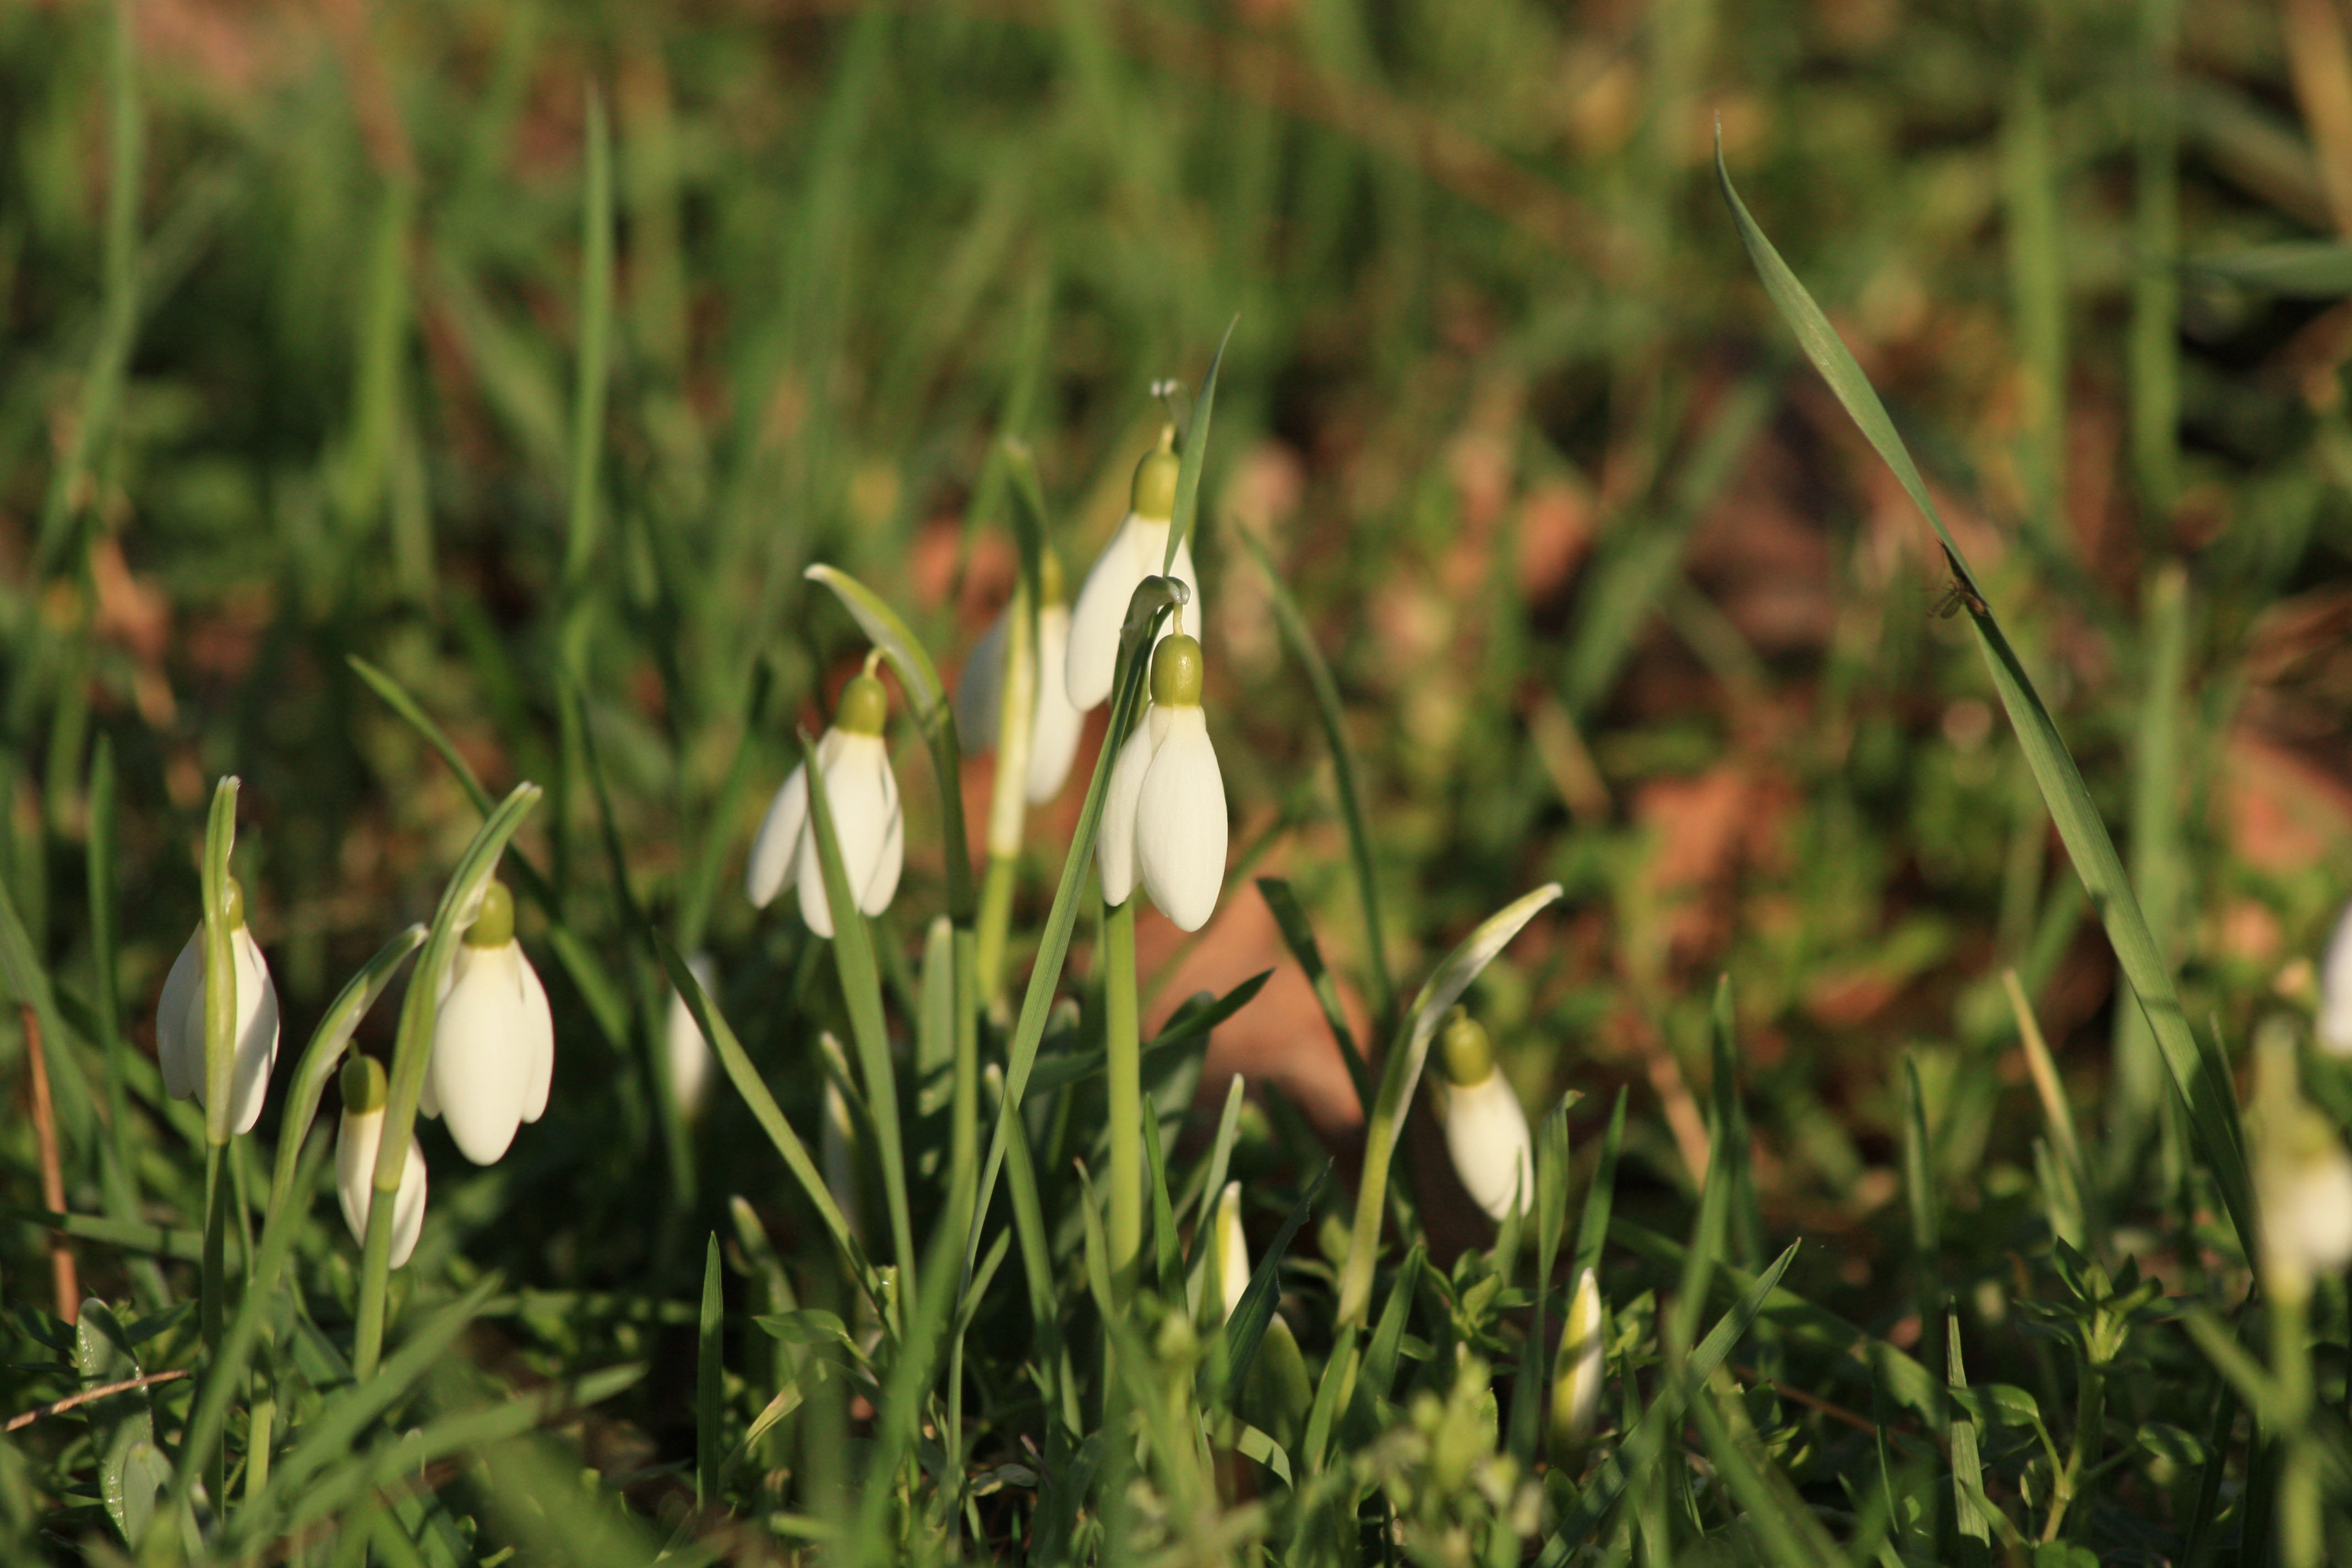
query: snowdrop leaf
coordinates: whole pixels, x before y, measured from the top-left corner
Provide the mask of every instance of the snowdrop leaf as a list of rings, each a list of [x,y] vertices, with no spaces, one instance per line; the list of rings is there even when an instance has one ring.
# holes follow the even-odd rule
[[[830,564],[819,563],[807,567],[804,576],[831,589],[873,644],[881,650],[898,674],[919,722],[929,728],[941,712],[945,689],[927,651],[900,616],[880,596],[855,578]]]

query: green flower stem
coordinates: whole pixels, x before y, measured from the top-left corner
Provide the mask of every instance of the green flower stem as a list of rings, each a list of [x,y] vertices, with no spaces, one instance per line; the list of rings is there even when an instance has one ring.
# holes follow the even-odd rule
[[[537,784],[520,784],[478,831],[445,890],[408,986],[396,1035],[385,1113],[373,1179],[369,1222],[363,1244],[352,1361],[354,1381],[364,1384],[373,1377],[382,1360],[394,1216],[437,1019],[440,987],[455,959],[457,947],[510,838],[543,793]]]
[[[1136,984],[1135,937],[1136,900],[1132,896],[1105,915],[1106,1037],[1109,1147],[1109,1260],[1114,1289],[1122,1300],[1132,1287],[1141,1241],[1143,1162],[1141,1139],[1140,1050]]]
[[[2284,1568],[2320,1568],[2326,1560],[2319,1449],[2309,1425],[2313,1394],[2307,1282],[2273,1280],[2267,1307],[2271,1329],[2273,1370],[2277,1390],[2277,1428],[2273,1437],[2282,1447],[2275,1509],[2278,1532],[2278,1561]]]
[[[2075,1424],[2069,1457],[2055,1479],[2051,1510],[2041,1538],[2043,1542],[2054,1542],[2068,1509],[2100,1466],[2105,1379],[2102,1363],[2085,1361],[2082,1372]]]

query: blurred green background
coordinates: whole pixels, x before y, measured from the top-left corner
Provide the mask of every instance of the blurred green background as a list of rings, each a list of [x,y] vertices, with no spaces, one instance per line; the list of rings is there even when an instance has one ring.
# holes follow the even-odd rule
[[[1897,1055],[1916,1049],[1948,1167],[2026,1174],[2023,1071],[1998,973],[2019,967],[2119,1185],[2166,1142],[2162,1079],[1972,651],[1927,532],[1790,344],[1757,286],[1715,187],[1714,136],[1751,206],[1879,382],[2077,753],[2186,977],[2188,1014],[2237,1043],[2273,986],[2294,994],[2352,877],[2352,310],[2340,286],[2242,265],[2254,247],[2352,233],[2352,16],[2332,0],[1990,4],[1263,0],[941,5],[17,4],[0,7],[0,871],[69,1003],[100,1013],[84,886],[92,747],[104,737],[120,777],[121,1009],[145,1049],[153,993],[196,916],[195,853],[212,776],[243,776],[239,866],[296,1040],[350,970],[431,900],[477,819],[447,768],[346,662],[363,658],[411,691],[494,792],[530,777],[551,794],[525,835],[582,945],[620,973],[639,903],[686,945],[715,950],[749,1041],[810,984],[812,943],[737,891],[757,814],[864,648],[802,568],[831,560],[884,591],[952,668],[1011,587],[1002,436],[1034,447],[1074,582],[1116,521],[1160,375],[1197,380],[1232,318],[1202,512],[1212,711],[1243,858],[1294,879],[1343,972],[1360,939],[1312,703],[1236,529],[1265,539],[1337,672],[1367,771],[1396,972],[1413,977],[1475,919],[1548,877],[1571,896],[1482,983],[1480,1004],[1527,1103],[1636,1084],[1629,1151],[1661,1183],[1686,1182],[1713,977],[1735,975],[1769,1210],[1819,1232],[1861,1227],[1891,1196]],[[552,1136],[456,1193],[460,1228],[523,1204],[533,1218],[478,1247],[536,1283],[607,1281],[647,1253],[626,1174],[661,1159],[629,979],[600,1001],[549,958],[561,1039]],[[583,192],[597,125],[608,131],[614,203],[606,396],[582,408]],[[903,953],[939,901],[938,800],[906,748],[910,871],[893,918]],[[1242,1016],[1226,1048],[1256,1072],[1329,1044]],[[1035,821],[1024,910],[1040,915],[1076,792]],[[1229,982],[1283,959],[1242,924],[1203,943]],[[12,1290],[39,1279],[30,1229],[5,1244]],[[31,1135],[10,1118],[9,1180],[31,1179]]]

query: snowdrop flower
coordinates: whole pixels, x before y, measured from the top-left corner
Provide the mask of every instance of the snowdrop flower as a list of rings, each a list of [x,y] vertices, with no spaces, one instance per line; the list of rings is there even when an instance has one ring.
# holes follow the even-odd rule
[[[690,1119],[698,1114],[711,1064],[710,1047],[682,995],[671,990],[665,1031],[667,1066],[673,1096],[681,1114]],[[688,969],[707,994],[716,990],[715,964],[708,953],[697,953],[688,960]]]
[[[1132,483],[1130,509],[1090,571],[1072,613],[1065,664],[1066,692],[1070,704],[1082,713],[1108,698],[1115,677],[1120,632],[1133,592],[1147,576],[1161,574],[1175,502],[1180,460],[1174,449],[1174,427],[1164,426],[1157,447],[1139,462]],[[1180,545],[1167,574],[1187,584],[1197,624],[1203,625],[1198,577],[1188,540]]]
[[[1550,1447],[1554,1462],[1565,1468],[1573,1466],[1595,1430],[1603,1371],[1604,1314],[1594,1269],[1587,1267],[1578,1280],[1556,1361],[1550,1418]]]
[[[1024,795],[1029,805],[1043,805],[1060,794],[1076,757],[1085,714],[1070,702],[1065,679],[1072,615],[1064,596],[1062,573],[1057,555],[1048,548],[1042,556],[1040,577],[1042,605],[1036,616],[1038,647],[1034,663],[1035,685]],[[964,752],[974,754],[991,750],[998,740],[1008,608],[989,627],[966,661],[954,705],[957,729]]]
[[[1182,931],[1197,931],[1215,910],[1225,869],[1228,824],[1222,777],[1201,704],[1202,660],[1199,642],[1181,631],[1160,643],[1153,655],[1150,708],[1117,754],[1098,831],[1097,858],[1104,899],[1114,908],[1130,898],[1139,880],[1155,906]]]
[[[2327,1053],[2341,1058],[2352,1058],[2352,904],[2347,906],[2337,923],[2322,964],[2319,979],[2318,1043]]]
[[[230,925],[236,999],[230,1123],[235,1133],[249,1132],[260,1115],[279,1039],[278,1003],[267,963],[247,923],[241,884],[232,877],[226,882],[226,917]],[[205,1103],[204,927],[200,923],[169,971],[159,999],[156,1035],[160,1068],[167,1094]]]
[[[1444,1075],[1437,1102],[1452,1162],[1465,1189],[1488,1215],[1500,1223],[1516,1206],[1523,1215],[1532,1207],[1534,1192],[1530,1131],[1523,1109],[1495,1062],[1486,1031],[1457,1005],[1447,1019],[1442,1041]]]
[[[2297,1080],[2295,1028],[2282,1017],[2263,1019],[2254,1033],[2254,1089],[2244,1126],[2261,1226],[2262,1277],[2265,1289],[2279,1302],[2298,1304],[2307,1300],[2315,1278],[2338,1271],[2352,1260],[2352,1160],[2329,1119],[2304,1100]]]
[[[336,1179],[341,1210],[355,1241],[364,1245],[373,1194],[373,1185],[387,1102],[386,1074],[376,1059],[357,1055],[344,1066],[341,1077],[343,1103],[336,1150]],[[408,1262],[420,1234],[427,1187],[426,1165],[412,1131],[394,1209],[390,1267],[398,1268]]]
[[[866,668],[845,686],[831,725],[816,747],[848,886],[859,909],[869,917],[884,913],[895,894],[903,862],[903,823],[898,794],[883,733],[887,713],[887,692],[872,670],[879,654],[869,654]],[[805,762],[791,773],[773,799],[753,844],[745,873],[747,894],[755,907],[766,908],[788,880],[796,881],[802,917],[814,933],[829,939],[835,932],[817,849],[813,842]]]
[[[520,1122],[539,1121],[546,1106],[551,1081],[553,1038],[547,994],[515,937],[512,894],[495,879],[488,886],[478,916],[467,931],[444,984],[420,1107],[428,1115],[444,1117],[460,1151],[476,1164],[493,1164],[505,1153]]]

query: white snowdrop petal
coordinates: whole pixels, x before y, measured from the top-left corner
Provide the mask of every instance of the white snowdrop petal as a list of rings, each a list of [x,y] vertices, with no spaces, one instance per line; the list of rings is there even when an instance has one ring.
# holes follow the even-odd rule
[[[965,658],[952,707],[959,742],[965,754],[985,753],[995,746],[1000,721],[1002,686],[1008,608],[998,615]]]
[[[1160,710],[1154,709],[1131,732],[1115,759],[1098,826],[1096,853],[1104,900],[1111,908],[1124,903],[1133,893],[1137,882],[1136,825],[1140,792],[1165,721],[1154,723]]]
[[[897,796],[894,784],[885,796],[884,780],[889,777],[887,744],[881,736],[829,731],[818,752],[845,881],[854,898],[874,884],[889,843],[889,824]],[[797,863],[798,891],[803,919],[816,935],[831,938],[835,931],[812,812],[806,834],[807,844]],[[898,872],[893,867],[889,885],[894,892]]]
[[[520,953],[509,943],[506,947],[463,950],[457,958],[462,969],[439,1011],[428,1072],[452,1138],[470,1162],[487,1166],[502,1157],[519,1126],[533,1065],[520,980],[513,967]]]
[[[524,1043],[529,1052],[529,1070],[521,1103],[522,1121],[535,1123],[544,1112],[551,1089],[554,1044],[551,1007],[543,984],[519,943],[510,942],[514,954],[520,994]]]
[[[829,1073],[825,1081],[820,1152],[826,1186],[854,1237],[863,1241],[862,1212],[856,1159],[856,1131],[845,1096]]]
[[[355,1241],[363,1245],[372,1205],[373,1170],[385,1114],[380,1110],[372,1112],[344,1113],[339,1132],[336,1154],[338,1195],[342,1212]],[[392,1268],[401,1268],[411,1258],[420,1235],[426,1197],[427,1170],[419,1147],[412,1135],[395,1197],[389,1262]]]
[[[699,1111],[712,1062],[710,1047],[682,995],[672,989],[666,1023],[666,1058],[670,1076],[673,1095],[683,1114],[692,1117]],[[715,965],[709,953],[697,953],[688,959],[688,969],[708,994],[715,993],[717,986]]]
[[[1153,753],[1134,813],[1137,864],[1142,884],[1155,906],[1182,931],[1196,931],[1208,921],[1218,901],[1225,871],[1228,827],[1226,802],[1219,767],[1202,709],[1196,704],[1170,709],[1166,737]]]
[[[1070,703],[1066,682],[1050,675],[1066,669],[1071,619],[1068,608],[1055,605],[1039,612],[1040,678],[1032,731],[1026,799],[1033,806],[1046,804],[1060,794],[1067,779],[1083,733],[1084,713]]]
[[[2352,1160],[2338,1144],[2306,1163],[2287,1185],[2281,1202],[2264,1209],[2266,1223],[2272,1227],[2271,1247],[2311,1276],[2321,1277],[2338,1271],[2352,1260]]]
[[[188,1099],[197,1094],[202,1077],[201,1027],[203,929],[200,925],[175,959],[166,977],[157,1006],[155,1029],[158,1060],[166,1092],[173,1099]],[[198,1026],[194,1051],[190,1050],[189,1024],[193,1013]]]
[[[1252,1270],[1241,1214],[1241,1183],[1230,1182],[1221,1194],[1216,1211],[1216,1256],[1223,1317],[1229,1319],[1245,1294]]]
[[[2318,1042],[2323,1048],[2336,1057],[2352,1057],[2352,905],[2348,905],[2337,923],[2323,962],[2319,981]]]
[[[1458,1178],[1483,1211],[1498,1222],[1506,1218],[1516,1203],[1523,1215],[1534,1206],[1530,1131],[1523,1110],[1502,1073],[1497,1069],[1472,1085],[1447,1085],[1443,1098],[1445,1140]]]
[[[372,1197],[373,1171],[380,1142],[384,1111],[379,1110],[356,1112],[346,1110],[341,1119],[335,1152],[337,1189],[340,1205],[354,1241],[363,1244]]]
[[[1156,531],[1158,548],[1164,550],[1167,522],[1153,523],[1129,512],[1090,570],[1073,607],[1064,664],[1066,693],[1072,705],[1081,711],[1091,710],[1108,698],[1115,677],[1120,631],[1132,593],[1148,572],[1139,564]],[[1156,554],[1150,570],[1157,571]]]
[[[236,1134],[247,1133],[257,1121],[264,1104],[279,1040],[279,1011],[278,998],[266,961],[248,927],[240,926],[230,933],[236,996],[236,1027],[231,1075],[231,1124]]]
[[[866,879],[861,903],[861,910],[869,917],[884,914],[893,899],[904,865],[904,823],[899,794],[885,749],[878,761],[878,774],[886,816],[884,837],[874,870]]]
[[[746,893],[751,904],[765,909],[793,875],[809,813],[805,763],[796,766],[773,798],[756,836],[746,866]]]

